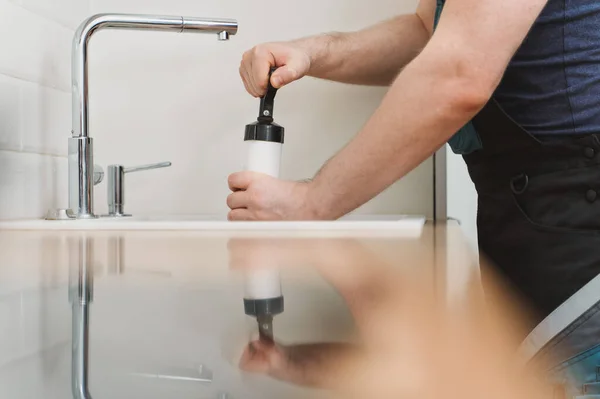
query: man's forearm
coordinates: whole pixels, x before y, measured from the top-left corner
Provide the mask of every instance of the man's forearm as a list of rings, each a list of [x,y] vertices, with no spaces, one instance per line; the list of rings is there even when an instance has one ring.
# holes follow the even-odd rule
[[[451,55],[441,57],[429,56],[415,60],[398,76],[379,108],[360,133],[322,168],[309,185],[309,203],[319,219],[336,219],[362,205],[412,170],[444,144],[449,138],[474,116],[484,104],[492,88],[477,83],[477,79],[466,70],[471,69]]]
[[[346,83],[370,85],[389,85],[394,79],[402,68],[418,55],[429,39],[430,33],[421,19],[417,14],[408,14],[391,19],[357,32],[345,33],[329,33],[296,40],[294,43],[307,50],[311,58],[310,76]]]

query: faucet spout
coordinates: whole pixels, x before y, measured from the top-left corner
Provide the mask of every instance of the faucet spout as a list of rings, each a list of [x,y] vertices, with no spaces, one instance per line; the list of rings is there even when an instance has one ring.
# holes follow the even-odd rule
[[[237,34],[238,26],[236,20],[224,19],[213,19],[173,16],[162,16],[127,14],[97,14],[84,21],[75,32],[72,49],[72,79],[73,101],[73,124],[72,137],[88,137],[88,110],[87,105],[88,90],[87,57],[89,42],[94,33],[100,30],[109,29],[148,30],[155,31],[209,33],[217,34],[220,39]]]
[[[170,16],[145,15],[133,14],[97,14],[85,20],[75,32],[72,49],[72,136],[69,140],[69,208],[75,213],[77,218],[94,218],[93,207],[93,143],[89,133],[88,68],[88,52],[89,42],[94,33],[103,29],[123,29],[180,32],[212,33],[217,35],[218,40],[227,40],[229,36],[237,34],[238,26],[236,20]]]

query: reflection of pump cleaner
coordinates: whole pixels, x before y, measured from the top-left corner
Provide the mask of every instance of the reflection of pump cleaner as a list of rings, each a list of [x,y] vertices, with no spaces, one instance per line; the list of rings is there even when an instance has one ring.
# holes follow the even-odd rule
[[[271,84],[270,79],[276,68],[272,68],[270,72],[267,92],[261,99],[258,120],[246,126],[244,139],[248,146],[247,170],[262,173],[275,177],[279,177],[281,155],[284,138],[284,128],[273,122],[274,99],[277,91]],[[251,270],[246,277],[245,282],[244,306],[246,314],[255,317],[258,323],[260,339],[273,340],[273,317],[283,312],[284,308],[284,302],[281,288],[281,284],[278,270],[268,269]]]

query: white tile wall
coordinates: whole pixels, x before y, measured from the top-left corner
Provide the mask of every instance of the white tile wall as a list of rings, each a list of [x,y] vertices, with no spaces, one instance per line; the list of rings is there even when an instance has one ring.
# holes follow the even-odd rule
[[[67,206],[66,167],[67,140],[70,130],[70,51],[74,27],[89,13],[89,0],[0,0],[0,219],[42,217],[49,207],[63,207]]]
[[[30,153],[6,151],[0,151],[0,219],[15,219],[44,216],[49,207],[60,207],[65,205],[67,200],[67,163],[66,158]]]
[[[89,1],[83,0],[18,0],[23,7],[64,25],[72,29],[76,29],[83,20],[89,16],[90,8]]]
[[[71,129],[71,97],[70,93],[28,82],[22,82],[21,95],[21,127],[23,151],[67,157],[67,142]]]
[[[12,150],[17,151],[21,150],[21,81],[4,75],[0,75],[0,148],[7,150]]]
[[[64,90],[70,92],[70,50],[73,31],[48,18],[29,11],[24,8],[6,0],[0,0],[0,41],[2,45],[0,55],[0,73]]]

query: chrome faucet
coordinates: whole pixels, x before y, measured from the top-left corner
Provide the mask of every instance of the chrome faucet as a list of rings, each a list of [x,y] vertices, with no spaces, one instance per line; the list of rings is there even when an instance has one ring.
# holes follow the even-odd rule
[[[96,166],[96,174],[93,159],[93,139],[89,136],[88,87],[88,52],[89,42],[94,33],[99,30],[108,28],[119,29],[153,30],[157,31],[211,33],[217,34],[218,40],[228,40],[230,35],[236,35],[238,27],[237,21],[229,19],[214,19],[172,16],[137,15],[131,14],[98,14],[87,19],[80,25],[74,35],[72,51],[72,136],[69,140],[68,146],[69,192],[69,210],[49,212],[49,219],[66,218],[86,219],[95,218],[93,203],[93,186],[102,179],[98,177],[102,173]]]

